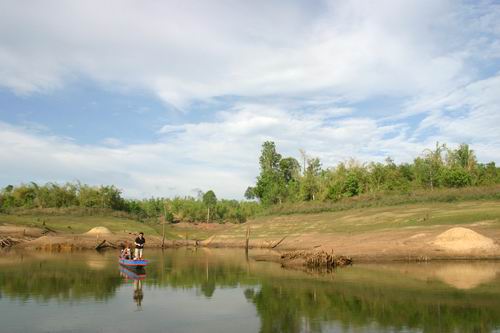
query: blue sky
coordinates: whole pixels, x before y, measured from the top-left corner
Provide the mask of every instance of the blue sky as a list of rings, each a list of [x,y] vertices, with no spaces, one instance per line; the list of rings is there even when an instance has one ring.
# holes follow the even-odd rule
[[[361,162],[382,161],[389,155],[399,162],[408,161],[439,141],[453,146],[463,142],[470,143],[481,161],[500,161],[500,1],[395,0],[363,1],[147,1],[122,0],[73,2],[48,1],[26,2],[0,0],[0,186],[23,182],[80,181],[92,184],[116,184],[129,197],[192,195],[198,190],[214,189],[219,196],[239,199],[258,174],[258,158],[261,142],[273,139],[283,154],[298,157],[300,149],[305,149],[309,156],[320,157],[325,168],[353,157]]]

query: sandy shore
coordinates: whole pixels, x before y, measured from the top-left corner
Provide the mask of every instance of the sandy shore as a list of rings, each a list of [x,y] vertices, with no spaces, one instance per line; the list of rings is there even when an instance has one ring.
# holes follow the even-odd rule
[[[249,239],[249,247],[254,249],[258,248],[275,250],[266,258],[256,258],[260,260],[279,260],[280,253],[297,250],[314,251],[323,251],[352,258],[356,262],[385,261],[399,260],[408,261],[422,261],[448,259],[500,259],[500,231],[472,225],[464,227],[436,226],[418,230],[406,229],[377,231],[358,234],[325,234],[311,233],[303,235],[264,239]],[[12,226],[0,226],[0,239],[12,239],[12,247],[25,249],[64,250],[95,249],[97,245],[104,243],[108,248],[118,247],[126,242],[132,243],[136,235],[127,233],[108,233],[64,234],[49,232],[41,229]],[[215,235],[203,241],[187,240],[165,240],[165,247],[192,246],[245,248],[245,239],[234,239]],[[163,245],[161,237],[146,235],[147,246],[151,248],[159,248]]]

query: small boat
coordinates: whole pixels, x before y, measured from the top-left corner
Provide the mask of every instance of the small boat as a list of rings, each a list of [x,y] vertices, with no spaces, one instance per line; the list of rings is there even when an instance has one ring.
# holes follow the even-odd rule
[[[142,259],[135,260],[119,258],[119,264],[120,264],[126,267],[135,268],[144,267],[148,265],[148,260]]]

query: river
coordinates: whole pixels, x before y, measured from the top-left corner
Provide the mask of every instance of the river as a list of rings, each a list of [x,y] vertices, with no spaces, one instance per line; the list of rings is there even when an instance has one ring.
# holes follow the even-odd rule
[[[182,249],[146,252],[152,263],[143,271],[130,271],[118,266],[115,252],[98,253],[89,251],[69,253],[23,252],[2,252],[0,258],[0,332],[176,332],[238,332],[500,332],[500,262],[441,262],[400,264],[361,264],[335,270],[318,272],[283,269],[276,263],[256,261],[248,258],[242,250]]]

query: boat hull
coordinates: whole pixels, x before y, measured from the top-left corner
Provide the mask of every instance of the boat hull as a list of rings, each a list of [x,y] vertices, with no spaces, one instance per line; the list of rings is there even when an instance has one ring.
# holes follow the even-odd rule
[[[140,259],[142,260],[137,260],[121,259],[120,257],[119,262],[120,264],[126,267],[130,267],[132,268],[136,267],[136,268],[140,267],[144,267],[148,265],[148,260]]]

